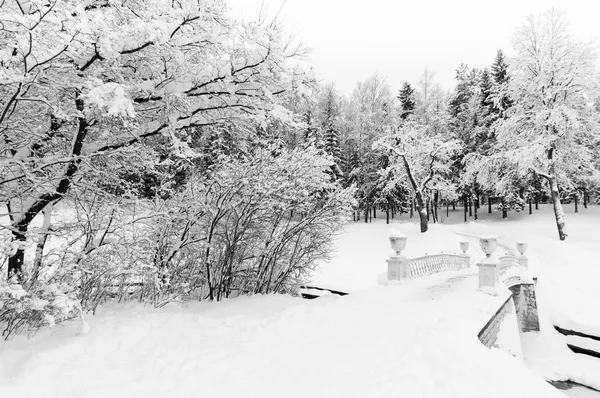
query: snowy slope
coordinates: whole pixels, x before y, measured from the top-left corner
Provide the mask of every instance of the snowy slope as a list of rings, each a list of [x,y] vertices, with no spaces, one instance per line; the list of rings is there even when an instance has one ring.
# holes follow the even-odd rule
[[[174,306],[157,310],[135,306],[109,308],[90,320],[91,333],[75,337],[74,325],[32,341],[19,339],[0,345],[0,396],[5,397],[208,397],[399,397],[529,397],[533,396],[558,397],[564,396],[531,372],[519,361],[499,351],[486,349],[478,340],[469,319],[460,319],[466,311],[451,301],[444,305],[431,305],[431,295],[423,286],[396,286],[377,288],[345,297],[331,296],[312,301],[276,296],[235,299],[221,304],[198,304],[185,309]]]
[[[0,342],[0,397],[210,397],[467,397],[565,397],[534,373],[565,375],[553,356],[542,357],[545,347],[557,352],[559,346],[545,345],[543,334],[525,349],[523,355],[533,369],[500,351],[486,349],[475,337],[487,314],[484,303],[492,297],[476,293],[475,275],[442,274],[399,286],[377,287],[377,275],[385,270],[385,258],[392,253],[386,238],[390,227],[380,220],[372,224],[351,224],[339,239],[337,255],[315,275],[314,284],[353,292],[349,297],[329,296],[311,301],[282,296],[241,298],[220,303],[197,303],[184,308],[174,305],[158,310],[135,305],[106,307],[89,320],[92,329],[86,335],[77,335],[77,323],[42,334],[32,340],[17,338],[9,342]],[[579,272],[580,286],[589,287],[586,265],[574,265],[565,272],[562,261],[583,250],[594,253],[595,246],[586,242],[588,235],[578,237],[572,224],[572,243],[560,244],[545,221],[551,214],[534,214],[525,224],[499,220],[465,224],[448,219],[444,225],[433,225],[428,234],[420,234],[413,223],[399,223],[393,226],[409,236],[405,254],[411,257],[436,252],[458,252],[458,240],[467,239],[471,242],[470,254],[476,259],[482,255],[476,245],[476,234],[498,234],[507,247],[524,236],[529,242],[531,263],[540,268],[539,294],[543,303],[561,274]],[[582,297],[592,298],[598,292],[581,288],[581,296],[560,285],[570,304]],[[544,316],[568,305],[554,306]],[[549,344],[558,344],[553,336]],[[584,262],[571,260],[570,265]]]

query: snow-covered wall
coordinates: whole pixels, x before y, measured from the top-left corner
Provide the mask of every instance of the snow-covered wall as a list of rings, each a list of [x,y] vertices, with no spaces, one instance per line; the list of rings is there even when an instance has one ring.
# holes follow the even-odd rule
[[[512,296],[513,295],[509,295],[502,305],[478,334],[480,341],[489,348],[498,348],[518,358],[523,359],[520,336],[520,328],[518,322],[517,314]]]

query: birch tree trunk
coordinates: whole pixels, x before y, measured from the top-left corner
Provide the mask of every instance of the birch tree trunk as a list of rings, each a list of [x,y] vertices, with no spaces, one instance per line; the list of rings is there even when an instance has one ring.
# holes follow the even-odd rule
[[[560,197],[558,184],[555,177],[553,175],[549,175],[544,177],[548,180],[551,190],[551,198],[558,232],[560,240],[565,240],[568,235],[566,228],[565,217],[561,202],[560,201]]]

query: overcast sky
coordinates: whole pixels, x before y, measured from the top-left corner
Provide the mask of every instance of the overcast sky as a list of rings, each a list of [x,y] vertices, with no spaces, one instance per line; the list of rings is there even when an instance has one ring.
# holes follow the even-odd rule
[[[242,17],[246,20],[255,19],[263,3],[272,16],[283,6],[280,15],[289,31],[297,34],[305,45],[311,48],[310,63],[324,82],[333,82],[343,92],[349,94],[357,82],[368,77],[377,71],[388,80],[393,91],[397,91],[405,80],[415,84],[425,67],[436,73],[436,80],[450,90],[454,85],[454,70],[463,62],[472,67],[485,67],[492,63],[497,50],[501,48],[507,53],[511,53],[510,41],[517,26],[521,25],[526,15],[543,11],[553,6],[566,11],[574,35],[582,39],[600,38],[600,0],[429,0],[425,1],[371,0],[226,0],[236,17]]]

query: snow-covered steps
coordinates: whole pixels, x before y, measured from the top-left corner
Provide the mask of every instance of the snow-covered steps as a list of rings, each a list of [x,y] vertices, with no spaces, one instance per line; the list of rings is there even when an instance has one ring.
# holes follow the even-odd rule
[[[567,329],[554,325],[554,328],[560,333],[566,337],[567,345],[573,352],[590,356],[600,359],[600,336],[585,333]]]
[[[307,299],[313,299],[325,296],[334,295],[341,296],[345,296],[349,294],[349,293],[336,290],[318,287],[310,286],[301,286],[299,289],[299,293],[302,298]]]

